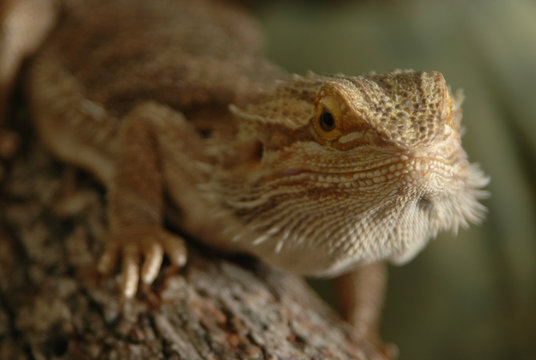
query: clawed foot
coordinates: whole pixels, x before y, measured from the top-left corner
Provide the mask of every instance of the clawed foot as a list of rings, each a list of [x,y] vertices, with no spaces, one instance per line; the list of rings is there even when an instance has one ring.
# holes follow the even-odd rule
[[[136,225],[113,232],[108,236],[106,249],[100,259],[97,270],[104,274],[110,274],[120,257],[122,268],[122,295],[126,298],[132,298],[137,292],[140,275],[142,280],[145,284],[151,284],[157,276],[161,267],[164,254],[168,256],[172,264],[181,267],[185,265],[187,258],[187,252],[184,240],[180,237],[166,231],[158,226],[140,225]],[[143,257],[143,264],[140,272],[140,261]]]
[[[362,360],[394,360],[398,358],[398,348],[395,344],[389,343],[384,343],[378,344],[377,342],[373,342],[363,339],[359,343],[359,350],[357,354],[357,359]]]
[[[397,345],[393,343],[387,343],[382,341],[377,329],[374,327],[366,326],[366,324],[361,323],[355,326],[356,333],[359,339],[362,339],[363,345],[361,346],[364,350],[369,349],[373,351],[372,355],[364,351],[366,354],[365,359],[368,360],[394,360],[398,358],[399,352]]]

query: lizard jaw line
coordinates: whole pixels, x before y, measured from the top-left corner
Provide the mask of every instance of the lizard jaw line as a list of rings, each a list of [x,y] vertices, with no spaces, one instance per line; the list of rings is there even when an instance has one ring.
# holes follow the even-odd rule
[[[307,168],[288,168],[277,172],[274,178],[281,177],[285,178],[298,176],[305,174],[309,174],[320,177],[349,179],[347,180],[372,179],[383,176],[394,175],[398,176],[404,173],[418,173],[432,171],[440,171],[445,176],[450,176],[452,175],[448,168],[452,167],[452,163],[444,159],[438,158],[419,157],[410,159],[405,155],[398,160],[392,161],[382,165],[366,169],[339,171],[328,171],[324,172],[319,170]]]

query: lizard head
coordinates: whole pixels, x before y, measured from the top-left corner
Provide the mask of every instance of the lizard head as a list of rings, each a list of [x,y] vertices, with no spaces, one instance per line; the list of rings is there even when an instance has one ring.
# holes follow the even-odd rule
[[[488,180],[476,166],[469,163],[460,143],[461,95],[452,96],[441,74],[398,70],[389,73],[365,75],[356,77],[311,75],[280,84],[255,102],[232,110],[240,125],[236,143],[242,144],[225,163],[217,177],[223,204],[239,221],[234,239],[265,260],[281,267],[308,274],[328,275],[347,270],[355,265],[383,260],[401,263],[408,261],[440,230],[457,228],[481,220],[485,209],[478,201]]]

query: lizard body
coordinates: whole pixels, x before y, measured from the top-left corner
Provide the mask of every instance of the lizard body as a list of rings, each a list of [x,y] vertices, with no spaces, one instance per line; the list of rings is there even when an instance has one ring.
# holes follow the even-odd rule
[[[120,256],[123,266],[125,295],[132,296],[136,290],[139,272],[149,284],[156,276],[165,252],[174,264],[183,265],[187,256],[181,238],[162,229],[166,197],[180,211],[177,221],[184,230],[207,244],[228,250],[249,252],[276,266],[307,275],[334,276],[386,260],[401,264],[411,259],[437,232],[480,220],[485,209],[477,201],[487,180],[477,167],[469,163],[461,144],[461,95],[451,94],[441,73],[404,70],[357,76],[290,76],[264,59],[260,53],[259,32],[247,15],[223,2],[199,1],[64,0],[59,24],[34,59],[26,76],[38,132],[51,151],[64,160],[86,168],[103,182],[108,190],[110,234],[100,268],[109,272]],[[375,312],[353,314],[355,320],[375,321]],[[141,271],[137,268],[140,257],[145,259]]]

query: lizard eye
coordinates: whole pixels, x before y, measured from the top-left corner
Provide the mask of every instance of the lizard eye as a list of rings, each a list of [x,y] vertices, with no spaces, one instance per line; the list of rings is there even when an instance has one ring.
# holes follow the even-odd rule
[[[338,118],[337,119],[338,114],[331,111],[326,107],[321,107],[318,112],[313,122],[314,127],[317,134],[323,139],[328,141],[332,141],[336,139],[341,136],[341,132],[339,128],[340,124]]]
[[[328,132],[334,129],[335,127],[335,120],[333,116],[329,111],[325,110],[324,110],[319,117],[319,123],[320,127],[323,131]]]

